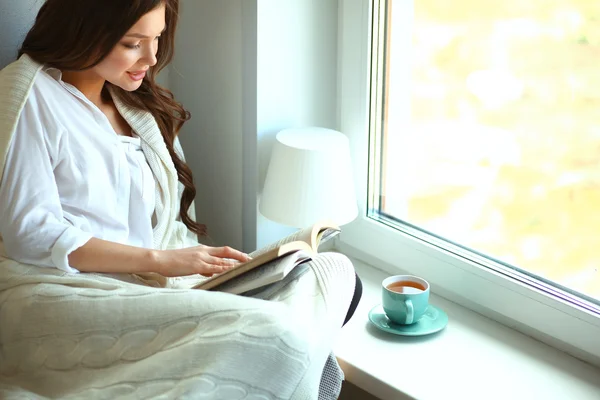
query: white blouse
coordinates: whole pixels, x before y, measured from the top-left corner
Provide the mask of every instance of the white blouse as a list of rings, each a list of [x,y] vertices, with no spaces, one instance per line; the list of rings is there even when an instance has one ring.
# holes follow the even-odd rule
[[[153,245],[152,223],[155,201],[155,184],[154,177],[141,149],[139,137],[120,136],[115,132],[107,117],[75,87],[63,81],[59,70],[44,68],[38,75],[22,112],[7,154],[4,172],[0,186],[0,230],[6,254],[14,260],[39,266],[55,267],[67,272],[79,272],[68,264],[68,255],[86,243],[91,237],[150,249]]]

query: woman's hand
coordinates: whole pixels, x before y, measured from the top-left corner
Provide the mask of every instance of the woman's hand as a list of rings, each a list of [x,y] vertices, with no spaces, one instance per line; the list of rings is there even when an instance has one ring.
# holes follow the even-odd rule
[[[250,257],[244,253],[227,246],[223,247],[213,247],[201,245],[195,247],[173,250],[155,251],[154,260],[156,263],[154,270],[164,276],[172,277],[198,274],[209,277],[215,274],[224,272],[232,268],[240,262],[250,261]]]

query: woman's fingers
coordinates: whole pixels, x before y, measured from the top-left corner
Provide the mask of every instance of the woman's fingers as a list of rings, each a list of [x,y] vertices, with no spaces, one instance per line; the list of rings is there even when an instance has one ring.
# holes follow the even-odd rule
[[[216,257],[233,259],[242,262],[250,261],[250,257],[246,254],[240,251],[234,249],[228,246],[222,247],[213,247],[209,250],[209,254]]]
[[[218,257],[212,256],[205,254],[202,258],[202,265],[198,267],[198,273],[204,276],[210,277],[210,276],[224,272],[234,267],[238,263],[234,260],[230,259],[225,259]]]
[[[170,254],[181,254],[182,269],[177,272],[171,271],[174,275],[186,275],[196,273],[208,277],[228,271],[240,263],[250,260],[250,257],[244,253],[227,246],[221,247],[213,247],[201,245],[194,248],[166,251]],[[184,261],[186,258],[188,261]]]
[[[224,258],[208,255],[204,257],[204,261],[212,267],[215,268],[221,268],[225,270],[229,269],[236,265],[237,264],[236,260]]]
[[[205,264],[199,268],[197,272],[197,273],[204,276],[209,277],[210,277],[216,274],[219,274],[228,270],[229,268],[224,266],[220,266],[211,264]]]

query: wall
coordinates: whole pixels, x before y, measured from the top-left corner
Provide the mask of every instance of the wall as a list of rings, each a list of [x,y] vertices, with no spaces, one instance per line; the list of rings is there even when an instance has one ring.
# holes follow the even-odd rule
[[[259,150],[258,157],[259,162],[258,193],[262,190],[271,150],[276,133],[282,129],[314,125],[335,129],[337,125],[337,52],[338,6],[337,0],[260,0],[258,4],[258,24],[257,129]],[[287,234],[291,233],[294,229],[271,222],[257,213],[257,246],[261,247]]]
[[[275,134],[283,128],[313,125],[336,128],[337,0],[230,0],[226,1],[204,0],[183,0],[175,59],[170,72],[170,85],[177,97],[192,112],[193,118],[184,128],[181,137],[189,163],[194,172],[198,190],[197,203],[198,220],[207,224],[214,245],[229,245],[248,251],[272,241],[294,230],[265,220],[256,209]]]
[[[243,64],[243,0],[216,1],[212,0],[183,0],[182,5],[180,23],[177,36],[175,57],[170,69],[169,84],[176,97],[192,113],[192,118],[183,128],[180,137],[188,163],[193,170],[197,192],[196,203],[197,221],[207,224],[212,240],[206,244],[219,245],[227,244],[239,248],[244,248],[242,234],[243,162]]]
[[[17,52],[26,34],[32,25],[39,9],[43,3],[43,0],[0,0],[0,69],[16,59]]]

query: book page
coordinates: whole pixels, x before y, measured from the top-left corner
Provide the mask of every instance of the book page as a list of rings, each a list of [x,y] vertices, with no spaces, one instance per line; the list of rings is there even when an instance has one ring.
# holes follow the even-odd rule
[[[340,230],[336,229],[328,228],[325,229],[320,231],[318,235],[317,236],[317,248],[324,243],[332,239],[340,233]]]
[[[310,235],[313,227],[310,227],[305,229],[297,231],[275,243],[264,247],[253,252],[249,254],[251,258],[256,258],[263,254],[268,252],[279,247],[284,244],[295,241],[303,241],[310,244]]]
[[[211,289],[213,290],[226,292],[234,294],[238,294],[279,281],[285,278],[295,266],[304,261],[310,259],[310,255],[303,251],[299,251],[272,261],[261,266],[236,277]]]

